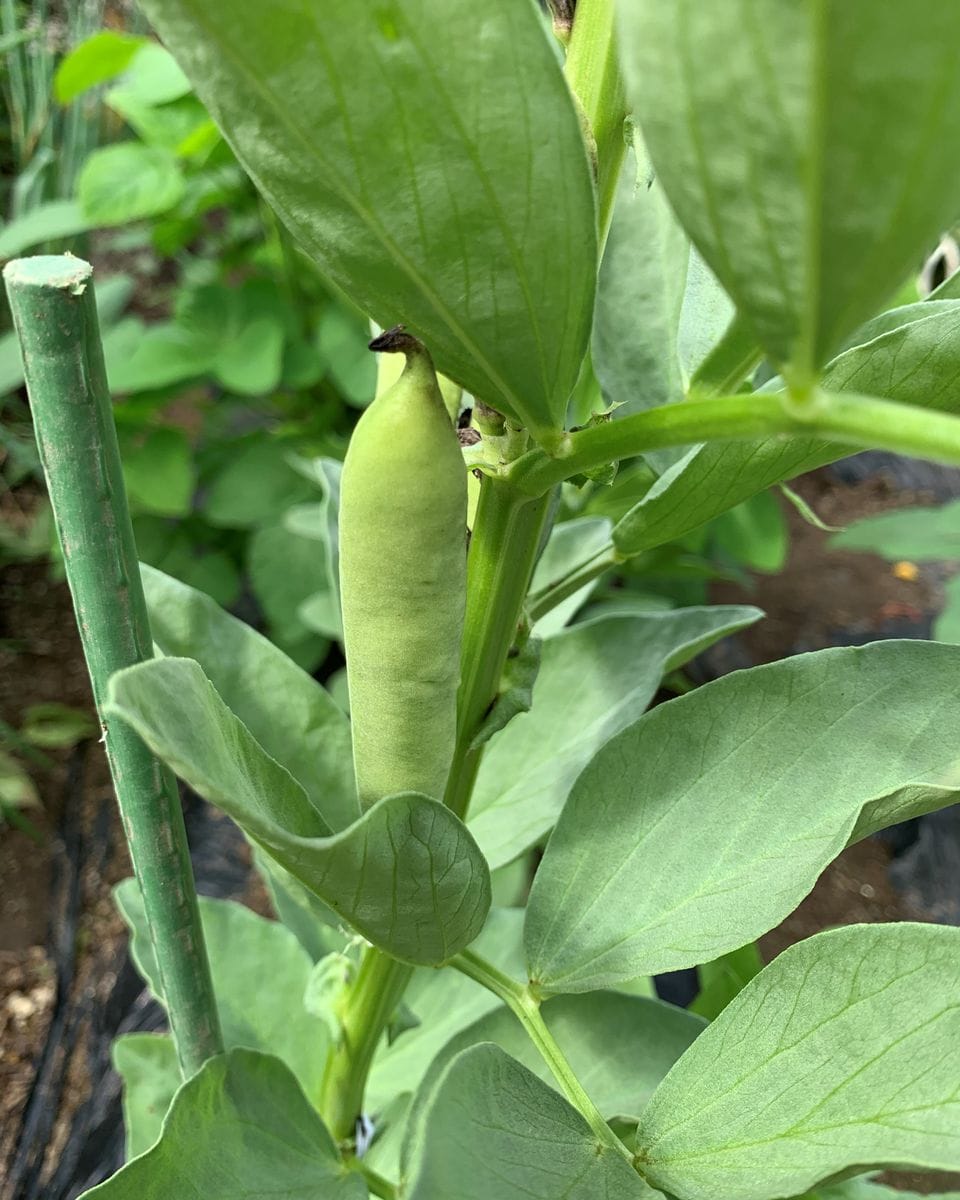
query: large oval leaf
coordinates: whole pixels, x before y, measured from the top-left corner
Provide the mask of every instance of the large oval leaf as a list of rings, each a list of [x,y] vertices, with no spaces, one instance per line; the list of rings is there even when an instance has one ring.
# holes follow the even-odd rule
[[[531,710],[520,714],[491,739],[484,756],[471,807],[470,828],[493,868],[511,861],[550,832],[578,775],[603,744],[641,715],[650,703],[665,673],[680,666],[723,637],[752,624],[762,616],[760,610],[745,606],[712,606],[638,615],[600,618],[574,626],[545,641],[539,673],[533,687]]]
[[[490,905],[489,870],[472,837],[456,816],[437,801],[412,793],[386,797],[340,834],[324,837],[324,825],[298,782],[265,751],[221,699],[197,663],[187,659],[166,658],[149,661],[113,675],[104,714],[128,722],[154,752],[202,796],[231,816],[253,840],[364,936],[397,958],[424,964],[440,964],[470,943],[480,932]]]
[[[241,1046],[275,1054],[293,1071],[308,1097],[317,1098],[329,1042],[325,1025],[304,1007],[303,998],[313,964],[293,933],[277,921],[264,919],[240,903],[200,896],[199,908],[226,1049]],[[139,886],[133,878],[122,881],[114,891],[114,899],[131,932],[130,953],[142,977],[161,1004],[166,1002]],[[263,980],[269,978],[271,986],[264,989]]]
[[[623,1156],[599,1143],[582,1116],[547,1085],[493,1044],[473,1046],[456,1057],[418,1096],[403,1152],[404,1200],[514,1200],[640,1200],[654,1196]]]
[[[589,336],[596,265],[595,217],[591,178],[579,122],[548,35],[532,0],[382,0],[377,3],[329,0],[322,5],[294,0],[238,5],[232,0],[147,0],[144,9],[191,79],[256,183],[327,275],[382,326],[404,322],[429,346],[440,370],[474,394],[543,434],[559,429]]]
[[[960,137],[960,6],[940,0],[881,4],[868,0],[620,0],[625,74],[658,175],[678,216],[774,361],[793,365],[802,378],[825,361],[846,335],[890,295],[960,209],[960,168],[946,149]]]
[[[637,1138],[644,1172],[654,1184],[687,1200],[765,1200],[798,1194],[845,1169],[907,1164],[951,1170],[960,1164],[960,930],[906,923],[880,926],[856,926],[828,932],[791,947],[751,981],[687,1051],[659,1087],[641,1120]]]
[[[535,879],[527,912],[525,941],[531,978],[544,990],[578,992],[614,986],[629,979],[707,962],[758,937],[782,920],[810,890],[822,870],[847,843],[895,821],[952,803],[958,789],[957,746],[960,741],[960,647],[909,641],[885,641],[865,647],[822,651],[735,673],[653,710],[605,746],[576,782]]]
[[[278,1059],[243,1048],[210,1060],[176,1093],[159,1142],[107,1181],[83,1195],[91,1200],[168,1200],[172,1197],[201,1196],[206,1200],[306,1200],[321,1196],[330,1200],[363,1200],[368,1192],[359,1175],[344,1165],[324,1124],[304,1096],[292,1074]]]
[[[145,564],[140,565],[154,643],[164,656],[195,658],[225,703],[271,756],[290,772],[305,791],[330,832],[344,828],[359,817],[348,722],[327,691],[263,635],[219,607],[209,596]]]

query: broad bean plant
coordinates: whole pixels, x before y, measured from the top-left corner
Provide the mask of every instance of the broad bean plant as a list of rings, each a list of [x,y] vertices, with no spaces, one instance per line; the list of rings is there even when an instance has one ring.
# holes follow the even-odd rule
[[[126,1035],[115,1046],[124,1084],[129,1163],[88,1195],[104,1199],[398,1197],[408,1200],[625,1200],[659,1194],[680,1200],[764,1200],[805,1196],[883,1200],[882,1168],[960,1169],[960,930],[916,923],[839,927],[798,943],[762,968],[752,943],[787,917],[842,849],[895,822],[953,803],[960,783],[960,646],[896,641],[808,654],[734,673],[646,711],[664,675],[762,614],[745,606],[608,612],[569,623],[591,582],[775,485],[868,445],[960,464],[960,288],[950,279],[926,301],[888,307],[960,209],[960,4],[931,0],[577,0],[545,13],[531,0],[143,0],[143,8],[265,198],[327,279],[378,325],[381,385],[352,438],[322,553],[342,622],[352,717],[279,650],[189,586],[144,569],[155,657],[114,674],[101,706],[108,738],[130,729],[183,780],[240,824],[270,885],[280,922],[222,901],[199,901],[217,1011],[203,1050],[163,965],[168,946],[132,880],[118,889],[140,970],[168,1007],[175,1036]],[[610,486],[620,464],[643,467],[620,519],[553,525],[560,497]],[[655,999],[651,975],[698,966],[703,990],[691,1011]]]

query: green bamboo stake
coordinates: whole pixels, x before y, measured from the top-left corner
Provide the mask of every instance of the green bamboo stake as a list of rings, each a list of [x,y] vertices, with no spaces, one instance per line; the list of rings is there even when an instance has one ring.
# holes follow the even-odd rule
[[[70,255],[32,257],[9,262],[3,273],[20,343],[38,443],[95,700],[100,711],[111,674],[154,656],[124,484],[101,347],[90,264]],[[176,781],[130,728],[116,721],[102,724],[103,738],[135,872],[141,889],[181,1071],[186,1079],[223,1048]]]

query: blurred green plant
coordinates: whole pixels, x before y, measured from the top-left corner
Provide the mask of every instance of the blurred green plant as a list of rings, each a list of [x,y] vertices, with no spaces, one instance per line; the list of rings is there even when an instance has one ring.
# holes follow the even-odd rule
[[[104,134],[117,139],[87,151],[68,195],[50,198],[12,219],[0,233],[0,259],[55,242],[95,236],[98,261],[123,272],[97,281],[98,305],[135,530],[142,558],[231,606],[239,601],[248,583],[271,637],[309,670],[318,664],[338,630],[319,602],[300,608],[322,592],[323,579],[312,566],[312,543],[286,523],[288,508],[317,499],[317,481],[304,476],[303,462],[324,455],[335,467],[358,410],[372,399],[376,377],[366,320],[329,289],[252,186],[173,59],[158,43],[137,34],[105,29],[81,40],[34,84],[62,115],[78,112],[98,98]],[[10,333],[0,337],[0,489],[7,505],[0,523],[0,560],[50,554],[52,539],[47,506],[27,489],[20,503],[14,493],[39,475],[17,344]]]
[[[832,537],[829,543],[831,549],[874,553],[894,563],[904,564],[908,572],[915,564],[940,561],[960,560],[960,499],[938,507],[913,507],[867,517],[852,524]],[[933,639],[943,642],[960,643],[960,575],[955,575],[943,585],[944,604],[933,624]]]
[[[87,712],[63,704],[50,702],[31,706],[24,711],[19,731],[0,719],[0,829],[6,824],[23,832],[36,841],[42,841],[42,834],[35,824],[25,816],[23,809],[35,809],[41,806],[40,796],[31,772],[53,770],[56,764],[45,751],[69,748],[92,736],[96,730],[95,723]]]

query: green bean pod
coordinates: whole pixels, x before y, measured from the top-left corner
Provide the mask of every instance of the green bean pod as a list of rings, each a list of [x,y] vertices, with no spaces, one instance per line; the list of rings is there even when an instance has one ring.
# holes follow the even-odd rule
[[[386,795],[412,790],[442,799],[456,739],[456,706],[466,587],[466,512],[467,478],[456,432],[447,411],[428,351],[403,330],[390,330],[370,344],[372,349],[406,354],[404,373],[364,412],[353,433],[343,467],[340,502],[340,582],[355,769],[360,803],[364,810]]]

